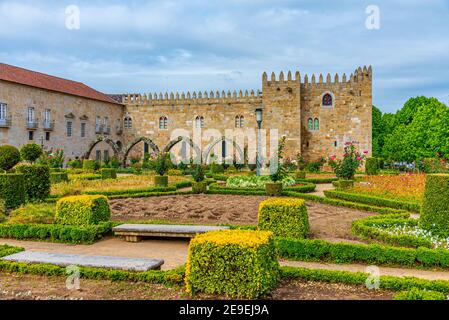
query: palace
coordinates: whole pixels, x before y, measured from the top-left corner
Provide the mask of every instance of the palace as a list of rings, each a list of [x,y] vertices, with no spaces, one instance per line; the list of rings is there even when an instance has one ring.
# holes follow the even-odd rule
[[[225,131],[230,129],[241,130],[255,130],[257,126],[255,110],[262,109],[263,115],[262,129],[277,129],[279,136],[286,136],[286,157],[294,157],[300,152],[308,162],[333,154],[341,155],[345,141],[355,141],[360,149],[367,150],[371,155],[372,143],[372,67],[357,68],[350,76],[302,76],[298,73],[262,74],[262,90],[203,92],[107,95],[80,83],[0,63],[0,144],[9,144],[19,147],[24,144],[32,142],[43,145],[47,150],[63,148],[67,159],[84,158],[107,160],[113,155],[125,162],[132,157],[184,148],[185,140],[181,141],[172,135],[174,130],[182,130],[192,136],[195,129],[207,130],[213,129],[223,134],[217,137],[202,137],[199,142],[189,141],[192,151],[206,161],[212,152],[228,158],[227,145],[236,143],[225,138]],[[236,146],[235,150],[246,146]]]

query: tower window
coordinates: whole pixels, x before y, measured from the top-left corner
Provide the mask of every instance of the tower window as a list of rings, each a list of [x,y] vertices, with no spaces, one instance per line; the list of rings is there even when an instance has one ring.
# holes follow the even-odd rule
[[[128,116],[124,118],[124,128],[127,129],[132,129],[132,118]]]
[[[314,123],[314,130],[317,130],[315,131],[319,130],[319,119],[317,118],[315,118]]]
[[[235,118],[235,127],[238,128],[243,128],[245,123],[245,121],[244,116],[240,115],[237,115]]]
[[[311,131],[314,129],[314,125],[313,120],[312,118],[309,118],[307,124],[308,122],[308,130]]]
[[[329,93],[325,93],[322,98],[322,107],[333,107],[333,103],[334,101],[333,96]]]
[[[202,116],[197,116],[195,120],[195,124],[196,128],[204,128],[205,124],[204,117]]]
[[[160,116],[159,123],[159,129],[160,129],[164,130],[168,128],[168,118],[165,116],[161,117]]]

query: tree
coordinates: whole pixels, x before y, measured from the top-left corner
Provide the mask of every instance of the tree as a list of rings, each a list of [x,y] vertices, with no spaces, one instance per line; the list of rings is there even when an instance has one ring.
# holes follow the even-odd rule
[[[10,145],[2,145],[4,146],[0,146],[0,168],[5,171],[7,171],[11,169],[20,162],[20,154],[19,150],[15,147]]]
[[[27,161],[31,163],[35,163],[35,162],[43,153],[42,147],[36,144],[25,144],[20,150],[20,152],[22,159]]]

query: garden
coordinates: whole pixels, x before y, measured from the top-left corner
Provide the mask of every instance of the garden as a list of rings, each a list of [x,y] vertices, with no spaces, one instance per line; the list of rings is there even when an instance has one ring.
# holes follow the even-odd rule
[[[266,176],[257,176],[252,167],[212,163],[208,165],[182,164],[177,166],[171,163],[167,154],[160,154],[154,159],[145,158],[126,169],[110,163],[100,164],[92,160],[74,161],[65,166],[62,149],[48,155],[37,145],[25,145],[19,150],[11,146],[0,146],[0,168],[6,173],[0,174],[0,258],[31,249],[44,248],[49,251],[80,252],[94,254],[101,252],[147,257],[149,246],[168,249],[156,251],[167,263],[160,270],[134,271],[87,267],[79,268],[83,285],[96,290],[69,293],[72,298],[117,299],[199,299],[222,298],[254,299],[356,299],[443,300],[449,293],[449,279],[444,275],[449,267],[449,175],[442,173],[401,173],[384,168],[378,158],[369,158],[351,142],[346,143],[342,158],[332,156],[315,163],[306,163],[299,154],[294,161],[284,158],[283,149],[285,140],[280,140],[278,153],[279,165]],[[66,294],[58,284],[67,272],[64,267],[48,264],[37,264],[0,260],[0,278],[3,285],[16,294],[22,293],[24,280],[45,293],[43,298],[53,295],[60,297]],[[113,228],[125,223],[144,225],[201,226],[219,226],[227,229],[198,234],[189,241],[156,238],[138,244],[126,242],[114,236]],[[386,272],[380,274],[375,289],[368,285],[372,275],[354,268],[369,265],[393,268],[408,277]],[[428,277],[421,276],[423,270],[429,273]],[[322,172],[327,165],[332,170]]]

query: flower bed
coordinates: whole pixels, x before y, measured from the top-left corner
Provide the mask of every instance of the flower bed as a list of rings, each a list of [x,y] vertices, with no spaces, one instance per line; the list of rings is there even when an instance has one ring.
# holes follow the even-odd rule
[[[269,176],[235,176],[227,178],[226,188],[235,188],[256,189],[265,189],[266,182],[267,183],[273,182]],[[286,176],[282,181],[283,187],[285,188],[290,187],[296,184],[296,182],[294,178],[290,176]]]

